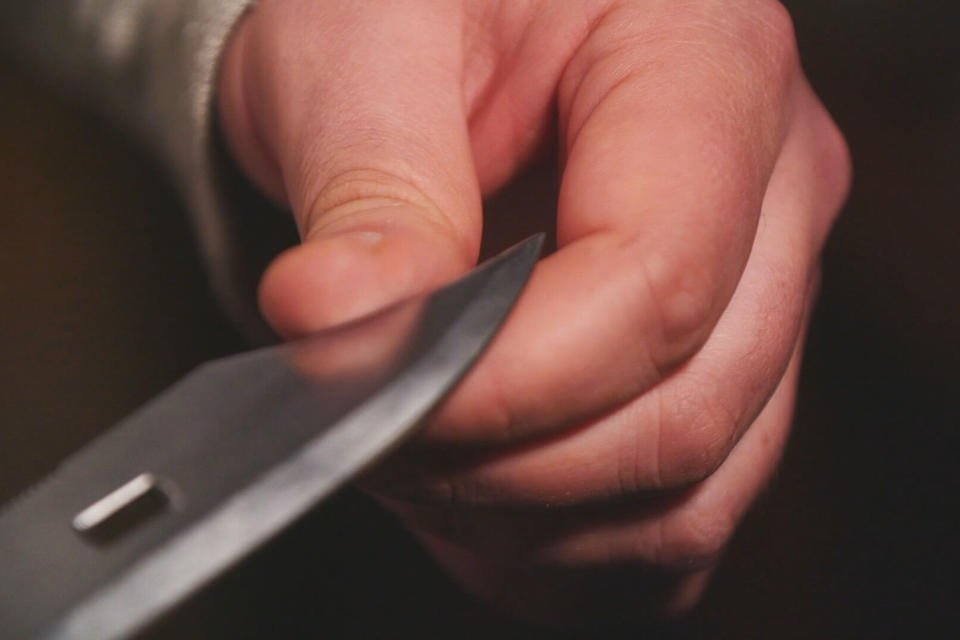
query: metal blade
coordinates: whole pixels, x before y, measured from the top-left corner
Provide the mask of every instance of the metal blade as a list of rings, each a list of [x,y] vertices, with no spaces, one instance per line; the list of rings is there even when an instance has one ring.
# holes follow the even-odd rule
[[[0,637],[119,638],[134,634],[270,538],[400,442],[463,376],[505,319],[531,273],[543,241],[539,235],[479,267],[461,280],[431,295],[403,303],[379,315],[303,341],[244,354],[206,364],[63,463],[48,479],[0,513]]]

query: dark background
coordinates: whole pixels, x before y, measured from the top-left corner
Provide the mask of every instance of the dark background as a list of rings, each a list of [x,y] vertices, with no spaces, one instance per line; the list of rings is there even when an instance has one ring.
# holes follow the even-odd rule
[[[648,633],[681,638],[957,637],[958,557],[955,514],[960,486],[960,393],[960,215],[960,11],[955,3],[851,0],[790,1],[808,74],[848,137],[855,159],[855,189],[827,250],[823,294],[812,328],[793,437],[778,475],[739,531],[702,605],[691,618]],[[41,89],[24,73],[2,63],[0,80],[0,502],[11,497],[75,448],[203,360],[246,348],[212,301],[180,202],[157,168],[114,131]],[[152,637],[396,637],[412,635],[474,637],[549,637],[556,635],[502,620],[460,594],[392,521],[362,497],[347,490],[154,630]]]

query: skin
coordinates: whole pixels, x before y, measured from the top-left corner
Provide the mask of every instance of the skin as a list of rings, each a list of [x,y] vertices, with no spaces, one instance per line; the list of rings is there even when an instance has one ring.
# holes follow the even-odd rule
[[[291,338],[323,329],[444,283],[474,266],[480,247],[483,201],[543,157],[556,157],[562,172],[555,221],[558,251],[541,261],[518,307],[483,359],[410,445],[362,482],[468,590],[521,615],[552,620],[642,616],[681,611],[695,603],[734,529],[775,468],[789,432],[805,324],[817,284],[819,252],[848,191],[851,164],[843,138],[802,75],[789,14],[774,0],[483,1],[261,0],[234,31],[219,78],[219,111],[228,142],[239,164],[268,195],[290,206],[304,241],[275,260],[260,284],[260,308],[279,333]]]

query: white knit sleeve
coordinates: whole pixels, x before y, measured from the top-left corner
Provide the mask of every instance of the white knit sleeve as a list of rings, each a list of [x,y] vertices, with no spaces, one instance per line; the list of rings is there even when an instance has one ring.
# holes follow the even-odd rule
[[[218,62],[232,28],[244,13],[253,7],[255,0],[1,0],[0,5],[0,39],[10,52],[54,81],[89,102],[145,142],[170,169],[191,212],[212,283],[229,315],[251,334],[265,335],[254,301],[255,280],[264,257],[250,258],[247,254],[271,253],[272,247],[254,247],[245,224],[259,214],[279,225],[281,217],[254,211],[268,206],[249,186],[239,185],[217,141],[212,104]],[[264,235],[290,237],[286,229]],[[283,243],[273,237],[266,244],[275,245]],[[253,224],[262,229],[263,219]]]

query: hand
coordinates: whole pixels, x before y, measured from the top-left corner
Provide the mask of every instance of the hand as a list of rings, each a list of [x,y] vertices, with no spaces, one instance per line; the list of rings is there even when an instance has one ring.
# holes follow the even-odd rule
[[[558,136],[562,178],[556,215],[558,250],[540,263],[516,311],[483,359],[412,444],[364,482],[380,501],[404,520],[437,559],[471,590],[522,614],[552,618],[683,609],[696,601],[725,543],[778,462],[790,424],[806,316],[816,287],[819,251],[849,186],[849,161],[844,141],[803,76],[788,14],[774,0],[568,2],[262,0],[236,29],[220,75],[219,108],[227,139],[240,164],[263,190],[291,207],[305,242],[278,258],[263,277],[259,296],[263,313],[284,337],[304,335],[446,282],[475,264],[481,239],[481,201],[512,179]]]

